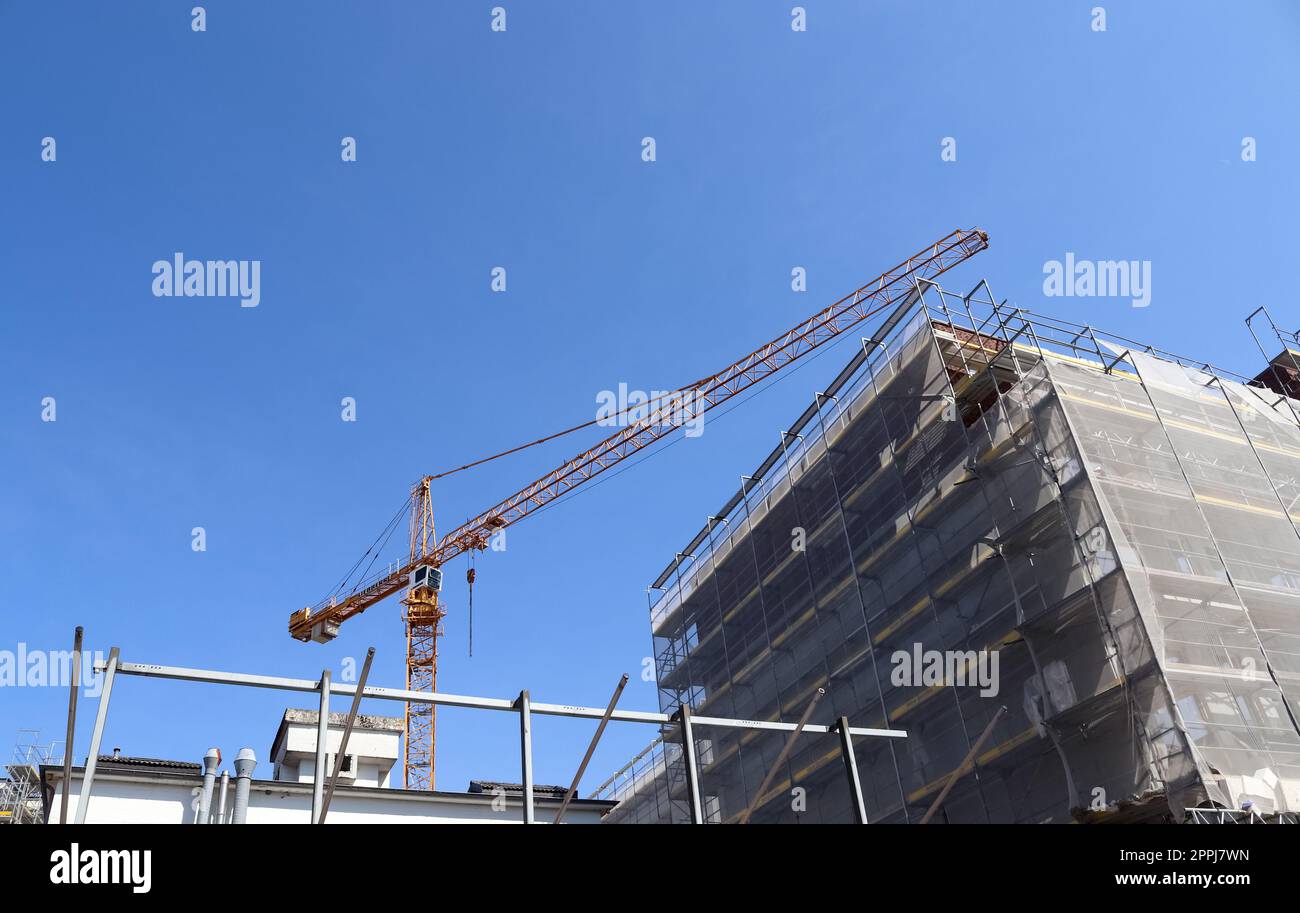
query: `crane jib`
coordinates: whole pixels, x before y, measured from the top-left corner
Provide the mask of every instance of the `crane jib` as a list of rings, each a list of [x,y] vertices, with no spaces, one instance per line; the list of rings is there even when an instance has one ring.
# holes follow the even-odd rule
[[[397,569],[363,582],[347,594],[292,613],[289,622],[290,633],[299,640],[330,639],[339,624],[403,589],[412,570],[424,564],[438,566],[462,554],[485,548],[491,534],[548,504],[616,464],[656,442],[699,415],[727,401],[903,298],[919,280],[935,277],[988,247],[988,235],[979,229],[956,230],[722,370],[691,385],[692,399],[699,406],[683,410],[679,401],[659,406],[639,421],[621,429],[441,538],[432,552]]]

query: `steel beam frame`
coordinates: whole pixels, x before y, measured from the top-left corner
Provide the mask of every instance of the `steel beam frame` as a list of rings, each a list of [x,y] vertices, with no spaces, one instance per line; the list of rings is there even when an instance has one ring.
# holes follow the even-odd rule
[[[835,726],[840,738],[842,756],[851,797],[855,823],[860,824],[868,823],[852,739],[851,732],[847,717],[841,716]]]
[[[319,681],[312,680],[126,662],[119,662],[117,674],[193,682],[223,684],[307,693],[320,693]],[[420,692],[378,687],[364,687],[363,698],[501,711],[518,712],[517,700],[434,692]],[[792,732],[798,728],[798,723],[726,718],[692,715],[692,723],[697,726]],[[531,714],[599,720],[606,714],[606,708],[531,702]],[[677,715],[649,711],[615,710],[610,715],[610,721],[663,724],[677,722]],[[851,734],[858,737],[907,738],[906,730],[852,727]],[[356,693],[357,685],[331,682],[329,694],[350,697]],[[826,734],[838,731],[835,726],[807,724],[802,731],[812,734]],[[108,663],[98,660],[94,665],[95,671],[103,671]]]
[[[339,779],[350,739],[375,653],[375,648],[370,646],[366,656],[346,721],[330,778],[325,791],[319,817],[315,820],[319,825],[324,823]]]
[[[319,694],[318,747],[311,820],[318,823],[324,819],[325,744],[328,727],[329,700],[332,695],[353,698],[349,724],[361,698],[510,712],[519,714],[524,824],[536,823],[534,797],[531,718],[533,714],[599,720],[596,740],[607,721],[677,725],[681,733],[692,824],[704,824],[694,726],[746,729],[791,733],[791,742],[799,733],[822,734],[839,733],[852,784],[857,785],[856,768],[852,755],[851,736],[906,739],[905,730],[848,727],[844,718],[830,725],[806,723],[812,709],[797,723],[698,716],[684,703],[674,714],[614,709],[622,683],[607,708],[533,702],[525,689],[515,700],[365,686],[365,674],[357,684],[334,683],[327,669],[318,681],[314,680],[138,663],[120,662],[120,649],[113,646],[108,661],[96,661],[93,669],[106,675],[77,813],[77,823],[84,822],[114,678],[119,675]],[[855,790],[857,820],[865,822],[860,789]]]
[[[738,824],[748,824],[753,814],[763,803],[763,798],[775,776],[790,754],[798,737],[807,728],[807,723],[820,700],[826,693],[825,688],[817,688],[794,730],[789,734],[783,747],[777,758],[769,768],[747,808],[742,812]]]
[[[84,824],[93,786],[112,689],[119,666],[120,649],[112,646],[107,662],[95,662],[96,671],[103,671],[105,678],[103,684],[81,789],[74,824]],[[71,751],[71,746],[65,746],[66,751]]]
[[[674,716],[679,726],[682,743],[691,824],[704,824],[699,783],[699,770],[697,754],[693,731],[694,716],[688,703],[682,703]]]
[[[322,673],[319,686],[320,697],[317,730],[317,740],[313,780],[311,819],[312,824],[321,823],[326,774],[330,700],[331,672],[326,668]]]
[[[80,625],[75,628],[67,727],[66,732],[63,767],[62,798],[60,808],[60,824],[66,824],[67,820],[73,749],[75,738],[75,724],[80,685],[79,676],[80,671],[84,629]]]
[[[521,771],[523,790],[523,824],[534,824],[535,820],[532,745],[531,700],[528,690],[522,690],[516,702],[519,718],[521,742]]]
[[[559,824],[570,803],[577,793],[577,789],[610,718],[625,687],[629,680],[629,676],[625,673],[621,678],[615,689],[604,715],[599,723],[591,741],[557,813],[553,823]]]

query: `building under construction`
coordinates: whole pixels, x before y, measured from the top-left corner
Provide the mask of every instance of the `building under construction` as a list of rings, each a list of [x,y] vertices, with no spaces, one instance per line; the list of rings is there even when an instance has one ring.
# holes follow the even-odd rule
[[[810,721],[907,730],[907,739],[855,739],[862,816],[872,822],[997,822],[1293,819],[1300,803],[1300,403],[1285,396],[1298,373],[1288,347],[1271,368],[1253,380],[1091,329],[1006,306],[982,283],[963,297],[921,280],[908,300],[866,325],[862,349],[795,423],[772,453],[652,584],[650,612],[661,709],[757,720]],[[713,729],[694,736],[704,818],[714,822],[849,822],[855,819],[853,794],[834,746],[812,739],[779,732]],[[688,785],[678,730],[665,728],[662,740],[604,785],[598,797],[621,799],[610,822],[686,822]],[[906,673],[905,660],[933,653],[949,660],[942,680]],[[961,674],[992,656],[993,688],[962,683]]]

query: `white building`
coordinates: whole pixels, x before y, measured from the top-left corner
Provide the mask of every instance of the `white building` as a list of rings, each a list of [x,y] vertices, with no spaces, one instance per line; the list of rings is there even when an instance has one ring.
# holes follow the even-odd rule
[[[405,726],[402,718],[364,715],[358,715],[350,738],[339,780],[340,784],[388,788],[391,784],[391,772],[400,755],[400,738]],[[274,764],[273,780],[284,782],[312,783],[314,778],[319,712],[314,710],[286,709],[271,747],[270,761]],[[344,713],[330,713],[326,744],[327,755],[326,770],[333,771],[346,719]]]
[[[471,784],[470,792],[420,791],[390,788],[393,768],[399,756],[403,719],[362,715],[356,719],[326,823],[518,824],[523,819],[522,790],[513,784]],[[127,823],[172,824],[197,823],[203,784],[203,766],[199,763],[127,757],[117,753],[99,758],[86,815],[86,823]],[[251,779],[246,820],[247,824],[309,823],[311,818],[318,712],[291,708],[284,713],[270,751],[272,779]],[[40,771],[45,822],[59,822],[62,797],[62,767],[44,765]],[[230,823],[234,809],[236,782],[233,769],[227,768],[231,775],[224,791],[218,775],[211,801],[211,823]],[[615,802],[574,799],[565,813],[565,824],[598,824]],[[535,820],[541,824],[553,821],[564,790],[539,786],[534,789]],[[332,771],[345,720],[344,714],[331,714],[327,739],[327,770]],[[69,822],[74,820],[81,800],[84,767],[73,767],[69,785]]]

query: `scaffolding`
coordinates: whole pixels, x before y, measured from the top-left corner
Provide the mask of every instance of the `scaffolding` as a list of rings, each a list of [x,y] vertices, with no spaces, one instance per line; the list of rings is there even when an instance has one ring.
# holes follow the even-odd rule
[[[1222,809],[1287,821],[1300,806],[1300,547],[1300,406],[1281,389],[1082,325],[1007,306],[982,282],[964,296],[923,281],[912,298],[877,326],[856,356],[782,438],[770,456],[653,583],[650,610],[661,706],[756,718],[790,718],[819,687],[830,693],[815,719],[847,717],[856,725],[906,725],[907,742],[873,742],[859,754],[861,786],[871,821],[919,821],[941,795],[938,821],[1191,820],[1191,810]],[[729,822],[757,800],[756,821],[848,821],[848,790],[820,751],[797,752],[785,762],[784,779],[762,796],[751,795],[781,746],[763,733],[720,733],[696,746],[710,819]],[[616,820],[683,821],[674,733],[668,732],[637,778],[624,779]],[[998,653],[1000,694],[893,679],[896,654],[920,646],[963,655]],[[989,726],[993,735],[964,776],[966,759]],[[1294,352],[1282,364],[1300,371]]]
[[[41,823],[42,817],[42,803],[40,779],[40,770],[42,766],[60,763],[62,759],[59,740],[42,743],[40,730],[20,729],[17,735],[11,761],[6,767],[7,779],[0,780],[0,823],[17,824]]]

